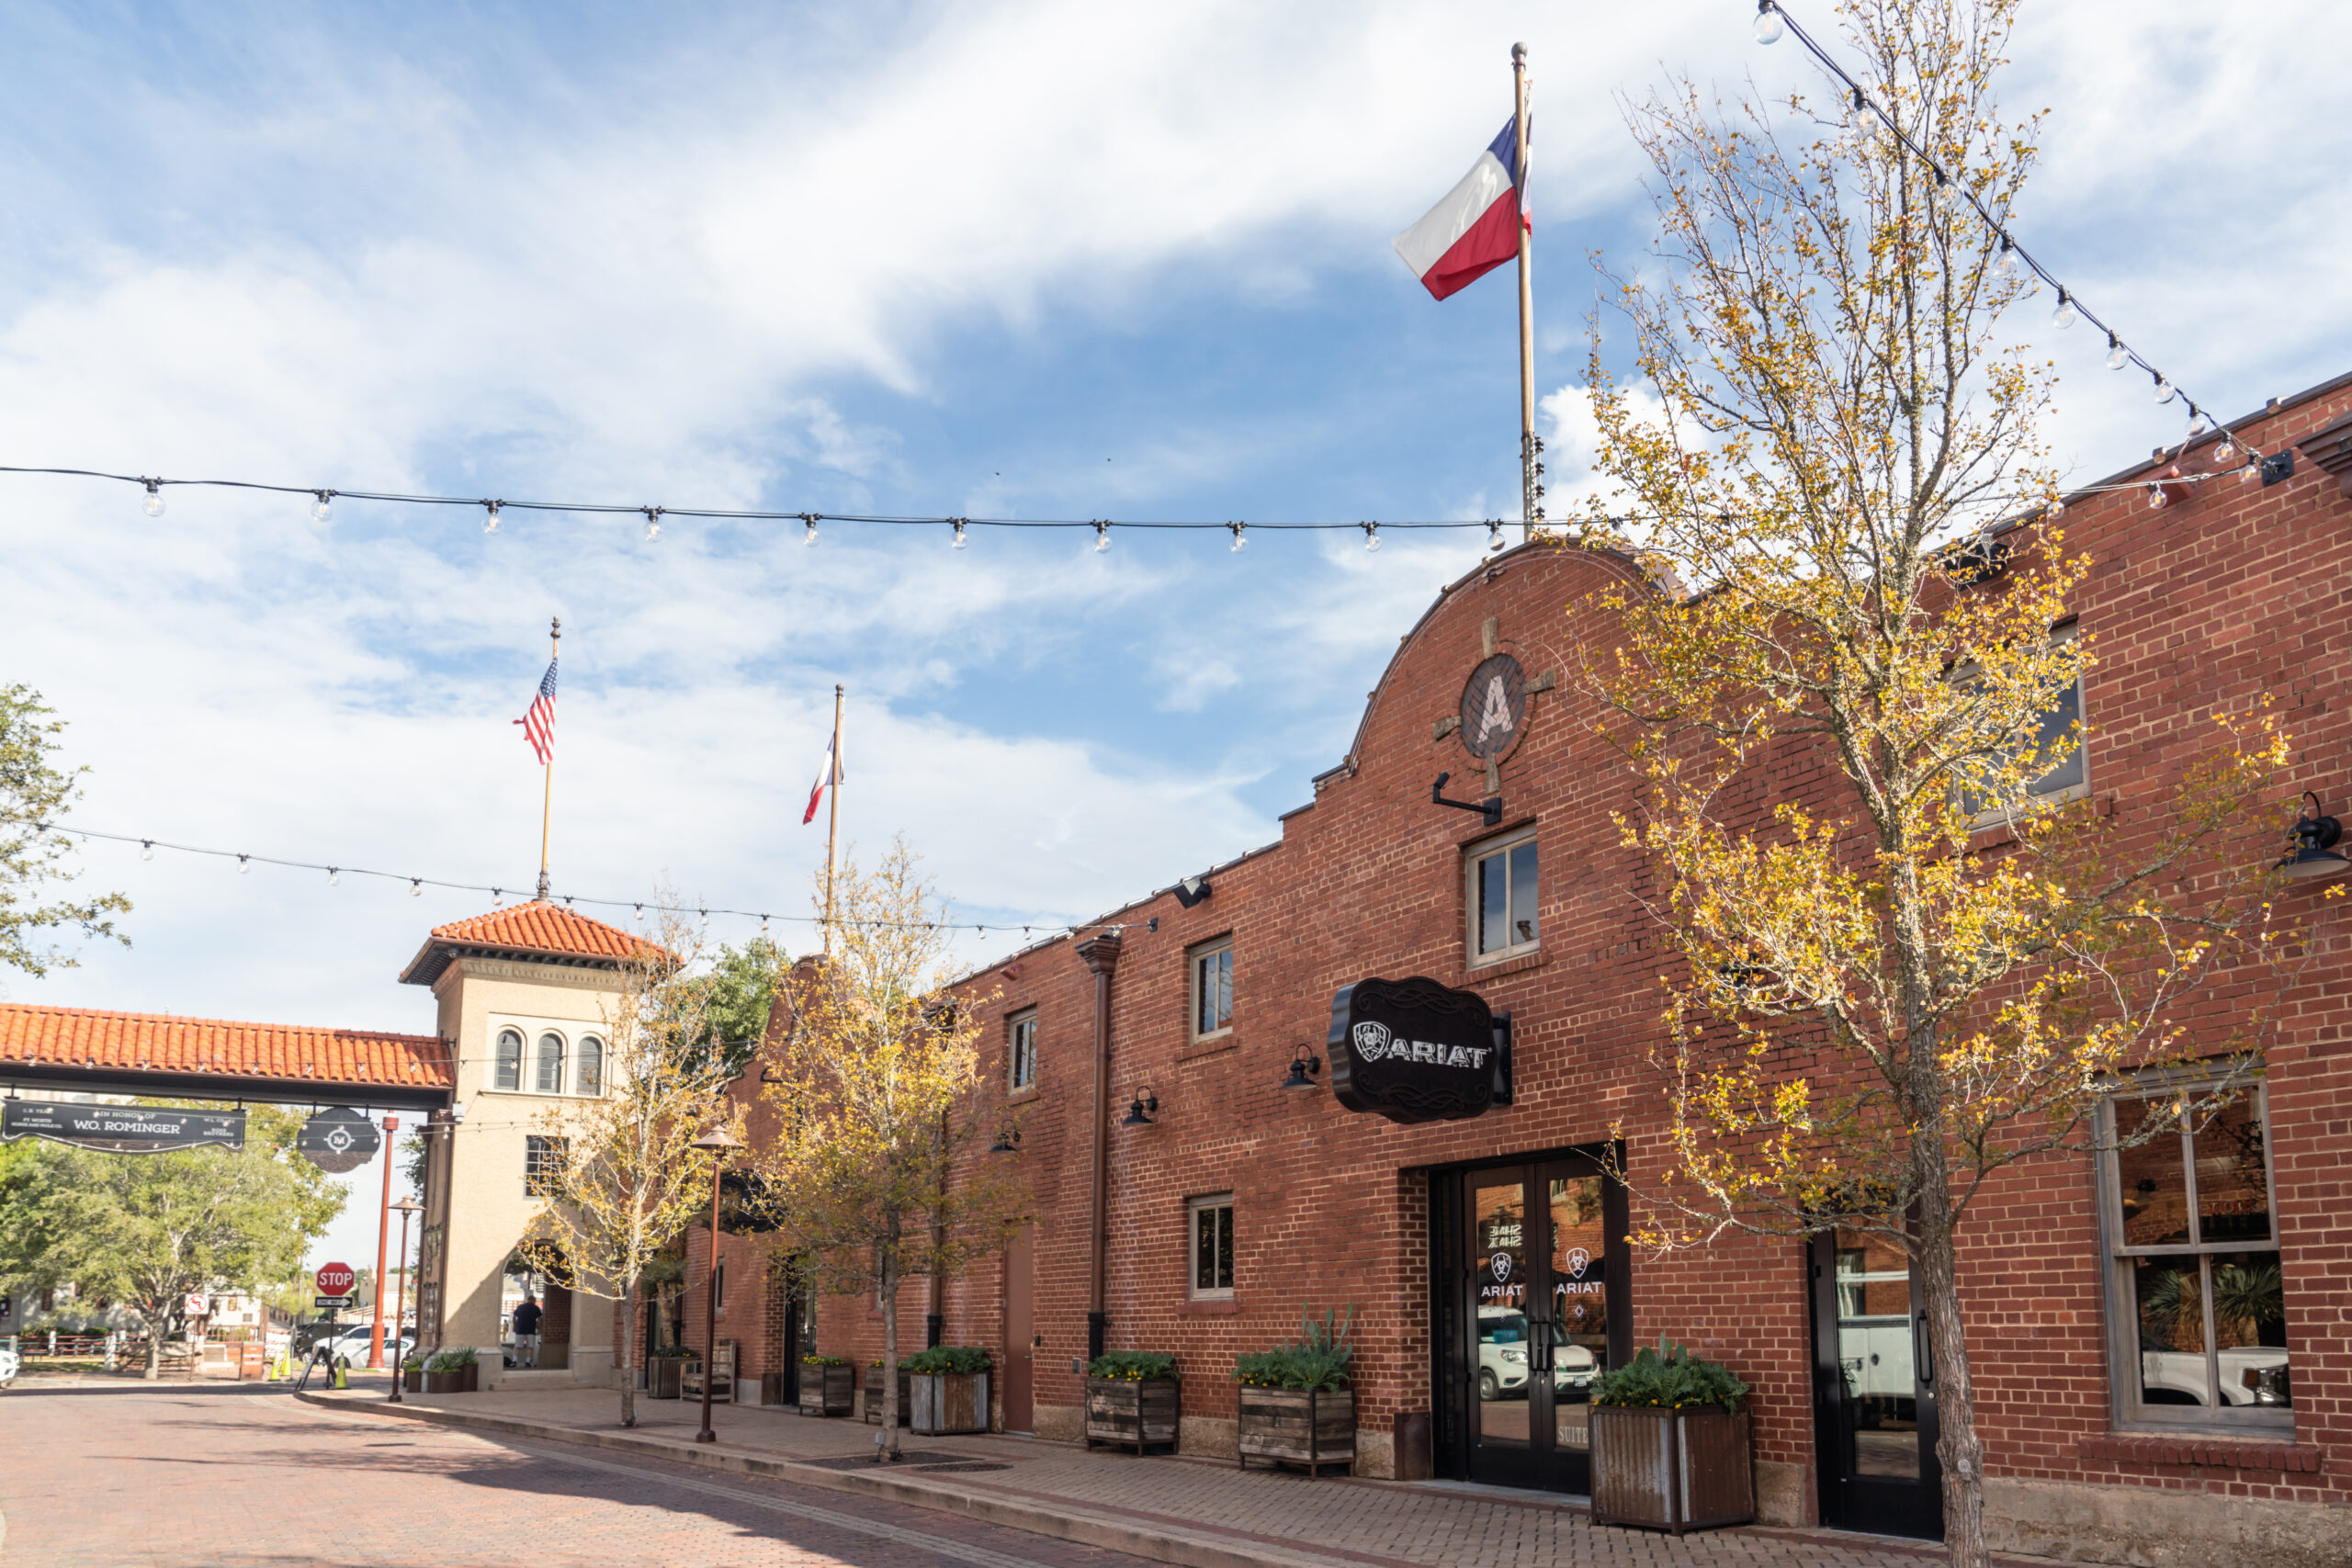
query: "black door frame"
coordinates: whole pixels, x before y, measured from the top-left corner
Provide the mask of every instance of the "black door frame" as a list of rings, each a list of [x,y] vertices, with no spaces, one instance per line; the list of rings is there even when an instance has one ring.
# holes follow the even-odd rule
[[[1934,1372],[1917,1267],[1911,1269],[1908,1292],[1920,1472],[1916,1480],[1865,1475],[1849,1472],[1856,1409],[1848,1399],[1840,1358],[1836,1271],[1837,1236],[1833,1231],[1815,1235],[1807,1245],[1817,1477],[1821,1518],[1830,1528],[1938,1540],[1944,1539],[1940,1463],[1936,1452],[1939,1430]]]
[[[1623,1242],[1630,1219],[1623,1186],[1605,1176],[1611,1160],[1622,1159],[1623,1145],[1594,1145],[1555,1148],[1431,1171],[1430,1191],[1430,1236],[1433,1472],[1441,1476],[1470,1481],[1477,1416],[1476,1275],[1467,1210],[1471,1183],[1477,1178],[1517,1170],[1530,1185],[1529,1210],[1544,1209],[1548,1228],[1548,1204],[1539,1184],[1544,1168],[1562,1163],[1588,1168],[1580,1174],[1602,1176],[1602,1224],[1608,1242],[1603,1280],[1610,1365],[1622,1365],[1633,1354],[1630,1251]],[[1562,1474],[1557,1456],[1546,1453],[1522,1469],[1522,1475],[1501,1483],[1548,1490],[1573,1490],[1586,1483],[1582,1465],[1573,1478]],[[1528,1287],[1531,1325],[1549,1321],[1548,1244]],[[1538,1257],[1538,1236],[1529,1236],[1528,1256]]]

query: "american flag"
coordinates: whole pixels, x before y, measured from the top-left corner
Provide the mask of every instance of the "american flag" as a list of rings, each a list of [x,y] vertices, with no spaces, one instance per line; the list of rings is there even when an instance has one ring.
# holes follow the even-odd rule
[[[524,718],[513,721],[525,728],[526,739],[543,765],[551,763],[558,671],[558,661],[552,659],[540,683],[535,699]]]

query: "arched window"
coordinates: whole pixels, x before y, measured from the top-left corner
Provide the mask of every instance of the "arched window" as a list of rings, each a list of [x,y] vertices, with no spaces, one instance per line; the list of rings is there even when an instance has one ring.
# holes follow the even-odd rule
[[[503,1090],[520,1090],[524,1042],[520,1032],[506,1028],[498,1033],[494,1053],[494,1088]]]
[[[558,1094],[562,1093],[565,1043],[561,1036],[553,1032],[542,1034],[537,1049],[536,1090],[543,1094]]]
[[[601,1096],[603,1083],[604,1045],[600,1039],[592,1035],[584,1035],[578,1043],[576,1054],[575,1089],[578,1094],[584,1096]]]

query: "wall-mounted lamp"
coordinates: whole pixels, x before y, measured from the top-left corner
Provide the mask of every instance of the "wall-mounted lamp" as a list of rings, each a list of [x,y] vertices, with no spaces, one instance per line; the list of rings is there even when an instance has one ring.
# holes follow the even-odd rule
[[[2304,795],[2305,805],[2290,832],[2295,848],[2278,864],[2291,878],[2309,878],[2334,874],[2352,866],[2345,855],[2333,847],[2343,838],[2343,828],[2338,818],[2323,813],[2316,795],[2307,790]]]
[[[995,1141],[987,1152],[994,1155],[1015,1154],[1022,1137],[1018,1128],[1007,1122],[1000,1131]]]
[[[1295,1054],[1290,1067],[1290,1075],[1281,1087],[1286,1089],[1309,1089],[1315,1087],[1314,1078],[1322,1069],[1321,1059],[1310,1052],[1307,1046],[1302,1044],[1295,1048]]]
[[[1442,795],[1442,790],[1451,778],[1450,773],[1441,773],[1431,786],[1431,802],[1443,807],[1481,813],[1487,827],[1499,826],[1502,816],[1502,801],[1499,795],[1476,803],[1447,799]]]
[[[1210,897],[1215,889],[1204,875],[1193,875],[1183,878],[1174,890],[1181,907],[1190,909]]]
[[[1120,1124],[1128,1127],[1154,1125],[1151,1114],[1160,1109],[1156,1096],[1148,1085],[1141,1088],[1132,1100],[1128,1111]]]

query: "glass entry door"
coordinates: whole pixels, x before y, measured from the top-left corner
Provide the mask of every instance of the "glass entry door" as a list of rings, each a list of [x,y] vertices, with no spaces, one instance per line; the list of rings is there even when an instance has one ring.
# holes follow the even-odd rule
[[[1608,1238],[1624,1232],[1622,1196],[1587,1158],[1469,1172],[1464,1179],[1464,1324],[1470,1342],[1460,1365],[1470,1381],[1465,1467],[1472,1480],[1580,1493],[1589,1492],[1589,1403],[1591,1380],[1611,1365],[1611,1269],[1623,1268]]]
[[[1841,1229],[1815,1238],[1811,1245],[1817,1444],[1824,1522],[1838,1528],[1939,1540],[1943,1537],[1940,1467],[1935,1451],[1938,1436],[1933,1361],[1928,1350],[1925,1312],[1905,1251],[1888,1238]]]

